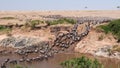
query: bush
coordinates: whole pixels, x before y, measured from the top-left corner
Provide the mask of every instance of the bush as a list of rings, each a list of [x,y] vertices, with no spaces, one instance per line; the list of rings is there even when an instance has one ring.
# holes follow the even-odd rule
[[[97,61],[96,59],[92,60],[83,56],[79,58],[75,58],[67,61],[62,62],[61,64],[63,68],[103,68],[102,64]]]
[[[31,27],[29,28],[34,29],[36,25],[40,24],[41,23],[45,23],[43,21],[37,20],[30,20],[28,21],[24,24],[25,28],[28,28]]]
[[[42,24],[44,23],[44,21],[38,20],[33,20],[29,22],[31,23]]]
[[[97,27],[103,28],[102,29],[107,35],[110,31],[109,30],[109,27],[105,25],[101,25]]]
[[[63,19],[68,23],[71,24],[75,24],[77,22],[75,20],[71,19],[65,19],[67,18]]]
[[[0,25],[0,30],[2,30],[6,28],[2,26],[1,27]]]
[[[109,23],[110,24],[98,26],[107,34],[108,33],[113,33],[111,34],[115,35],[118,40],[119,43],[120,41],[120,19],[116,19],[118,20],[114,20]]]
[[[34,29],[36,25],[38,25],[40,22],[40,20],[32,20],[32,22],[31,20],[29,24],[32,30],[33,29]]]
[[[12,29],[11,28],[7,28],[3,26],[0,26],[0,32],[3,33],[7,33],[7,34],[11,32]]]

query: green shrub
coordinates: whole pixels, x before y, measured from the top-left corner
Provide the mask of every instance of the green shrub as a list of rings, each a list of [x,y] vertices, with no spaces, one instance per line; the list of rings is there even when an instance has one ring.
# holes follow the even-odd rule
[[[0,26],[0,30],[2,30],[7,29],[3,26]]]
[[[41,24],[45,23],[43,21],[39,20],[33,20],[29,22],[32,23]]]
[[[40,24],[41,23],[45,23],[43,21],[37,20],[30,20],[28,21],[24,24],[25,28],[31,27],[29,28],[34,29],[36,25]]]
[[[100,28],[98,27],[102,28],[102,29],[107,35],[110,31],[109,32],[109,27],[105,25],[101,25],[97,27]]]
[[[3,26],[0,26],[0,32],[5,33],[10,33],[12,29],[11,28],[7,28]]]
[[[116,35],[116,37],[120,43],[120,19],[116,19],[118,20],[114,20],[110,22],[110,23],[106,25],[101,25],[97,27],[99,27],[107,34],[108,33],[112,33],[115,37]]]
[[[76,21],[72,19],[68,19],[64,18],[65,21],[70,24],[75,24],[76,22]]]
[[[34,29],[36,25],[38,25],[40,22],[40,20],[32,20],[32,22],[31,20],[29,24],[32,30],[33,29]]]
[[[0,30],[8,29],[8,28],[2,25],[0,25]]]
[[[79,58],[75,58],[67,61],[62,62],[61,64],[63,68],[103,68],[102,64],[98,61],[96,59],[92,60],[83,56]]]

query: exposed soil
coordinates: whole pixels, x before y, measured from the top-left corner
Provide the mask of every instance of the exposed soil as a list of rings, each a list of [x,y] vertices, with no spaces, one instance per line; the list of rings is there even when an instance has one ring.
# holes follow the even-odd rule
[[[91,57],[97,57],[95,53],[100,49],[106,47],[113,47],[115,45],[120,45],[120,44],[116,42],[116,40],[111,34],[107,35],[102,32],[97,31],[95,28],[95,26],[93,26],[93,27],[90,31],[88,35],[83,38],[82,40],[77,43],[76,43],[67,50],[67,48],[65,52],[68,53],[70,53],[70,55],[62,54],[57,54],[57,57],[56,56],[55,54],[55,59],[53,59],[53,58],[47,61],[42,61],[42,63],[34,64],[33,62],[33,66],[36,66],[36,68],[39,68],[39,64],[43,65],[43,67],[41,68],[46,68],[46,64],[52,68],[52,65],[58,66],[59,67],[58,63],[59,63],[64,60],[68,59],[67,57],[72,56],[69,59],[71,58],[75,58],[76,56],[77,55],[73,56],[71,55],[75,55],[71,53],[77,52],[80,53],[85,53],[89,55],[88,53],[92,54],[93,56]],[[74,17],[91,16],[100,16],[116,18],[120,18],[120,12],[118,11],[44,11],[46,12],[40,11],[30,11],[32,12],[23,11],[17,12],[19,11],[11,12],[7,12],[1,11],[0,14],[1,15],[0,18],[7,17],[13,17],[16,19],[10,19],[8,20],[4,19],[0,19],[0,25],[8,25],[9,23],[14,24],[25,24],[25,23],[27,19],[40,20],[48,20],[48,18],[42,18],[42,16],[56,15],[60,15],[66,17]],[[70,32],[73,27],[73,25],[67,24],[57,24],[59,25],[45,27],[32,30],[28,29],[18,28],[14,27],[10,33],[12,36],[18,38],[18,37],[22,37],[27,38],[25,37],[36,38],[40,38],[37,40],[42,41],[51,41],[49,42],[53,43],[57,36],[62,33],[66,34]],[[15,50],[17,50],[16,48],[8,47],[3,47],[1,44],[0,46],[0,54],[1,58],[0,59],[0,63],[1,63],[7,58],[11,57],[11,59],[19,59],[23,57],[15,54],[14,55]],[[102,59],[101,57],[97,58],[102,62],[103,62],[106,67],[107,68],[107,64],[112,64],[110,61],[115,62],[117,63],[115,65],[113,62],[113,67],[116,68],[117,68],[117,64],[118,66],[120,62],[115,59],[111,59],[107,60],[107,58]],[[86,30],[84,27],[85,27],[85,24],[83,24],[79,26],[77,30],[79,33],[80,34]],[[0,38],[0,40],[7,38],[8,38],[7,34],[5,33],[1,33]],[[39,55],[35,53],[33,53],[29,55],[28,58],[32,57],[36,57]],[[50,64],[51,62],[55,63],[58,59],[57,64]],[[101,56],[107,57],[102,54],[103,53],[99,53],[103,55],[100,55]],[[65,40],[63,40],[62,43],[67,41]],[[78,57],[82,55],[77,56]],[[60,55],[60,58],[58,58],[59,57]],[[43,23],[42,25],[44,25]],[[69,40],[68,38],[67,40]],[[73,49],[74,47],[74,51]],[[119,57],[118,58],[119,60]]]
[[[89,53],[87,52],[91,53],[104,46],[112,46],[116,44],[119,44],[117,43],[116,42],[116,41],[112,35],[107,35],[102,32],[97,33],[99,32],[95,32],[97,31],[93,29],[93,30],[90,31],[89,35],[78,43],[76,48],[75,49],[75,50],[80,52],[83,53]],[[103,36],[103,39],[99,40],[100,35],[101,36]]]

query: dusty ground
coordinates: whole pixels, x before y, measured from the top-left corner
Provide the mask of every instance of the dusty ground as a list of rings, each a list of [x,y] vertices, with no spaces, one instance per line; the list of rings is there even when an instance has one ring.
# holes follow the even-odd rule
[[[16,23],[20,24],[24,24],[27,20],[28,19],[41,20],[45,20],[45,18],[42,18],[41,15],[45,16],[50,15],[61,15],[67,17],[67,16],[71,17],[75,17],[92,16],[108,17],[115,18],[120,18],[120,10],[111,10],[109,11],[104,10],[100,11],[0,11],[0,20],[0,25],[12,24],[16,24]],[[86,54],[95,52],[96,50],[105,46],[112,46],[117,44],[115,39],[114,39],[112,35],[105,35],[104,33],[100,32],[96,32],[96,30],[95,29],[91,29],[91,30],[87,37],[86,37],[79,42],[75,46],[75,52],[83,53],[87,53]],[[54,39],[55,39],[55,35],[57,35],[57,33],[55,34],[56,33],[51,33],[49,28],[54,26],[50,26],[50,27],[42,29],[33,30],[25,29],[24,30],[20,28],[14,28],[10,34],[12,34],[12,36],[18,36],[27,37],[40,38],[41,41],[50,41]],[[0,53],[3,55],[9,54],[9,56],[1,56],[0,62],[2,62],[7,58],[11,57],[13,59],[18,58],[16,59],[20,59],[21,58],[17,56],[10,53],[10,52],[15,50],[14,48],[10,47],[8,48],[0,46]],[[68,55],[70,54],[63,55],[65,54],[61,54],[57,56],[58,60],[62,61],[61,60],[61,58],[64,60],[68,58],[73,56],[75,57],[77,57],[73,55],[76,53],[72,54]],[[108,64],[105,63],[106,59],[107,58],[103,58],[102,56],[101,60],[102,58],[101,62],[103,59],[103,64],[104,62],[107,67],[109,63],[111,66],[112,64],[114,68],[118,68],[114,66],[115,64],[120,65],[118,64],[120,63],[115,60],[117,63],[111,61],[111,60],[107,62]],[[34,64],[33,65],[39,68],[40,65],[43,66],[46,66],[46,61],[44,64],[43,62],[39,64],[36,63]],[[4,39],[4,38],[8,37],[6,33],[2,33],[4,34],[0,34],[0,40]],[[78,27],[78,31],[82,31],[81,32],[84,30],[84,26],[82,24],[79,29]],[[61,25],[56,25],[59,26],[69,26],[73,27],[73,25],[63,24]],[[58,61],[56,59],[52,59],[52,63],[53,62],[55,62],[55,64],[50,66],[54,66]],[[16,19],[1,19],[5,17],[12,17]],[[103,37],[102,39],[98,39],[101,37]],[[3,51],[6,54],[2,54]],[[51,61],[49,62],[50,64],[51,62]],[[28,65],[29,66],[32,64]],[[36,56],[35,54],[34,56]],[[49,66],[48,64],[47,66]],[[43,67],[45,68],[47,67]]]
[[[81,16],[102,16],[107,17],[105,16],[109,17],[118,18],[116,17],[120,18],[120,14],[119,16],[120,12],[120,10],[87,10],[81,11],[77,10],[75,11],[0,11],[0,15],[2,15],[0,17],[9,16],[14,16],[24,18],[25,17],[29,18],[33,17],[34,18],[38,17],[38,19],[40,15],[55,15],[70,16],[76,16],[74,17]]]
[[[69,17],[73,16],[71,17],[78,17],[91,16],[106,17],[116,18],[120,18],[120,10],[99,10],[101,11],[95,10],[91,10],[81,11],[77,10],[75,11],[0,11],[0,18],[7,17],[14,17],[15,19],[8,20],[0,19],[0,24],[6,24],[10,23],[14,24],[18,23],[19,24],[25,23],[27,19],[35,19],[39,20],[37,19],[44,20],[46,19],[44,18],[42,18],[41,15],[43,16],[52,15],[61,15],[67,17],[68,16]]]
[[[90,11],[0,11],[0,18],[7,17],[13,17],[16,19],[0,19],[0,25],[3,24],[9,24],[7,23],[17,24],[15,23],[21,24],[25,23],[27,19],[43,20],[45,20],[45,18],[42,18],[41,15],[45,16],[50,15],[61,15],[67,17],[67,16],[72,17],[70,16],[75,17],[79,17],[90,16],[107,17],[116,18],[120,18],[120,10],[107,10],[95,11],[97,10],[92,11],[88,10]],[[108,45],[106,46],[111,46],[115,44],[116,44],[116,40],[112,37],[110,37],[112,36],[108,37],[101,33],[96,32],[93,30],[91,30],[88,36],[78,43],[76,48],[74,49],[78,52],[84,53],[91,52],[92,52],[99,48]],[[54,39],[55,36],[52,34],[50,32],[49,28],[42,30],[38,30],[24,31],[20,29],[14,29],[11,33],[12,35],[17,36],[21,36],[34,37],[38,37],[42,39],[40,40],[49,40]],[[103,35],[104,37],[104,39],[100,41],[98,39],[99,35],[100,36]],[[0,35],[0,39],[2,39],[6,37],[6,35]],[[80,30],[82,30],[81,28]]]

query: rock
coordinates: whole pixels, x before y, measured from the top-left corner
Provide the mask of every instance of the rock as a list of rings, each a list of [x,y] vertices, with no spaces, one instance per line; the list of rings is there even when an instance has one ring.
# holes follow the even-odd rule
[[[112,46],[105,46],[101,48],[96,51],[95,52],[94,54],[98,56],[102,56],[112,58],[116,58],[120,59],[120,53],[118,52],[111,53],[110,51],[112,48]]]
[[[3,38],[0,42],[0,45],[3,46],[7,46],[18,47],[22,47],[27,46],[38,45],[35,43],[39,42],[37,43],[41,42],[37,40],[40,40],[38,38],[34,38],[24,37],[9,37],[4,39]]]

